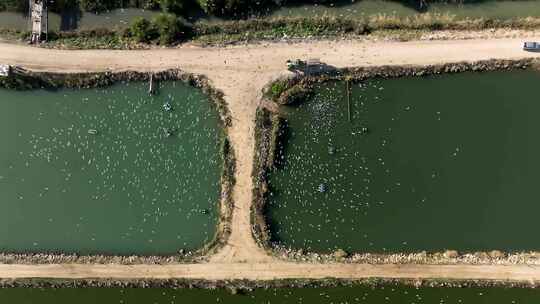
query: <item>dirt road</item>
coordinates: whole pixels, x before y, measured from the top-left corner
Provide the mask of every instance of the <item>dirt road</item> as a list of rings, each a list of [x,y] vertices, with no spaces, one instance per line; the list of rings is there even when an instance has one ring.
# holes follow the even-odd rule
[[[0,265],[0,277],[55,277],[74,278],[93,277],[138,278],[143,277],[166,278],[176,277],[218,279],[246,278],[251,279],[340,277],[347,278],[382,277],[411,278],[424,278],[443,277],[459,279],[507,279],[523,281],[540,280],[540,270],[530,266],[400,265],[301,264],[278,261],[268,256],[256,244],[251,235],[250,218],[251,190],[252,186],[251,177],[254,142],[253,134],[255,111],[261,99],[261,89],[269,81],[286,72],[285,61],[292,58],[318,58],[324,63],[338,67],[416,64],[421,65],[463,61],[472,61],[492,59],[514,59],[539,56],[535,53],[526,53],[521,50],[522,39],[505,39],[398,42],[381,42],[327,41],[291,44],[285,43],[270,43],[219,48],[181,47],[183,48],[127,51],[101,50],[68,51],[36,48],[18,45],[0,43],[0,63],[20,65],[32,70],[69,72],[134,70],[149,71],[177,68],[190,72],[207,75],[215,87],[223,91],[233,117],[233,125],[229,130],[237,161],[236,184],[233,195],[235,203],[231,235],[227,245],[206,264],[163,266],[142,265],[136,266],[104,265]]]
[[[183,278],[217,280],[246,279],[255,280],[267,280],[293,278],[302,278],[317,279],[335,277],[346,279],[367,278],[437,279],[482,279],[505,280],[517,282],[531,282],[535,280],[540,280],[539,270],[524,265],[518,266],[502,266],[444,265],[399,265],[339,264],[302,264],[277,262],[275,263],[222,263],[160,266],[156,265],[134,265],[130,266],[112,265],[0,265],[0,273],[2,277],[17,278],[71,278],[75,279],[92,278],[135,279],[149,278],[162,279]]]

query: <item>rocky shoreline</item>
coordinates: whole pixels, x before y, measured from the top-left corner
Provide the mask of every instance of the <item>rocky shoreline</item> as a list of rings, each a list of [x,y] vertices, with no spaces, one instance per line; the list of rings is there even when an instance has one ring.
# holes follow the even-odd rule
[[[529,252],[503,252],[498,250],[494,250],[486,252],[461,253],[455,250],[448,250],[440,252],[429,253],[425,251],[414,253],[393,253],[385,254],[363,253],[354,253],[350,254],[342,250],[336,250],[335,252],[324,254],[291,249],[275,246],[270,246],[272,254],[276,257],[284,260],[308,263],[331,263],[335,262],[346,263],[373,264],[411,264],[454,265],[458,264],[477,265],[540,265],[540,252],[533,251]]]
[[[124,265],[147,264],[155,264],[159,265],[185,263],[197,263],[201,258],[202,254],[198,252],[193,252],[189,251],[185,252],[182,251],[176,255],[168,256],[140,256],[136,255],[126,256],[100,255],[78,255],[74,254],[46,253],[30,253],[26,254],[22,253],[0,253],[0,264],[22,264],[27,265],[50,264],[119,264]]]
[[[12,253],[6,252],[0,253],[0,263],[5,264],[66,264],[70,263],[85,264],[122,264],[126,265],[141,264],[165,264],[194,263],[201,262],[224,245],[230,234],[230,228],[232,216],[232,189],[234,185],[235,157],[229,142],[227,131],[232,123],[232,119],[221,91],[215,89],[205,76],[188,73],[176,69],[151,73],[155,81],[181,81],[191,86],[198,88],[208,96],[218,111],[223,132],[221,151],[221,156],[223,163],[223,169],[221,175],[221,195],[219,205],[219,217],[216,234],[212,240],[196,251],[180,250],[175,255],[153,256],[131,255],[127,256],[113,255],[80,255],[67,253],[65,254],[53,252],[47,253]],[[149,81],[150,73],[134,72],[136,71],[92,73],[40,73],[22,70],[18,69],[16,73],[8,78],[0,79],[0,88],[19,90],[45,89],[52,90],[63,88],[92,88],[109,86],[120,82]]]
[[[430,288],[472,288],[476,287],[487,288],[540,288],[540,282],[512,282],[504,281],[432,279],[428,280],[414,279],[391,279],[371,278],[356,280],[326,278],[328,279],[287,279],[264,281],[236,280],[224,280],[214,281],[194,279],[121,279],[47,279],[0,279],[0,288],[170,288],[177,289],[181,288],[200,289],[226,289],[232,294],[243,294],[259,288],[319,288],[342,287],[399,287]]]
[[[447,250],[443,252],[428,252],[384,254],[360,253],[356,252],[350,253],[340,250],[326,254],[310,252],[281,247],[271,242],[271,234],[266,215],[266,196],[268,192],[267,173],[276,169],[273,164],[281,146],[280,135],[287,131],[282,128],[287,128],[285,120],[280,116],[279,112],[272,112],[264,108],[257,110],[261,113],[256,122],[256,150],[253,169],[254,197],[252,212],[252,224],[254,237],[260,246],[273,256],[282,260],[312,263],[330,263],[334,262],[349,263],[390,264],[439,264],[512,265],[517,264],[540,265],[540,252],[504,252],[497,250],[486,252],[460,252],[453,250]],[[307,76],[301,74],[297,74],[291,77],[278,79],[264,88],[263,94],[268,99],[265,103],[272,102],[278,105],[296,104],[308,98],[311,94],[315,84],[330,81],[345,81],[358,82],[375,78],[383,79],[405,77],[421,77],[444,74],[471,72],[505,71],[530,68],[538,69],[540,61],[536,59],[520,59],[518,60],[492,60],[473,62],[463,62],[447,64],[422,66],[395,66],[363,67],[328,70],[319,74]],[[277,121],[279,126],[272,125],[270,121]]]
[[[272,247],[270,244],[270,232],[264,212],[266,200],[265,198],[268,192],[267,176],[268,172],[275,169],[274,164],[275,157],[278,152],[279,136],[284,127],[284,121],[277,113],[273,113],[266,109],[260,107],[257,111],[256,115],[254,137],[255,135],[255,149],[252,174],[253,186],[252,192],[253,196],[251,211],[251,218],[252,234],[257,244],[268,252],[272,252]]]

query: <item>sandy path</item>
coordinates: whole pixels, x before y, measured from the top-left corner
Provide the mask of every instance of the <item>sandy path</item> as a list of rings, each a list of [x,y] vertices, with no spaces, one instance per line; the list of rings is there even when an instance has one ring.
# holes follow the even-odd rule
[[[493,58],[510,59],[540,56],[534,53],[526,53],[521,50],[522,39],[506,39],[401,42],[357,42],[353,41],[298,43],[293,45],[285,43],[271,43],[221,48],[184,47],[180,48],[130,51],[98,50],[73,51],[41,49],[18,45],[0,43],[0,63],[17,64],[33,70],[69,72],[120,70],[133,70],[146,71],[179,68],[185,71],[207,75],[215,87],[223,91],[233,117],[233,125],[229,131],[237,160],[236,185],[234,189],[234,206],[232,232],[228,244],[205,264],[160,266],[154,265],[125,266],[117,265],[0,265],[0,277],[52,277],[75,278],[98,277],[132,278],[139,277],[168,278],[177,277],[215,279],[247,278],[251,279],[340,277],[345,278],[380,277],[413,278],[425,278],[444,277],[460,279],[506,279],[523,281],[540,280],[540,270],[531,266],[405,265],[298,264],[278,261],[268,256],[256,244],[252,237],[250,223],[251,187],[251,177],[254,142],[253,133],[255,111],[261,99],[261,90],[265,83],[285,72],[285,60],[292,58],[320,58],[322,62],[338,67],[414,64],[424,65],[448,62],[485,60]]]
[[[346,279],[369,278],[437,279],[486,279],[531,282],[540,280],[540,271],[536,268],[525,266],[486,266],[464,265],[380,265],[358,264],[327,264],[321,265],[277,262],[275,263],[223,263],[161,266],[155,265],[134,265],[130,266],[112,265],[0,265],[0,273],[2,277],[17,278],[94,278],[130,279],[151,278],[161,279],[182,278],[218,280],[236,279],[269,280],[281,278],[303,278],[318,279],[332,277],[337,277]]]

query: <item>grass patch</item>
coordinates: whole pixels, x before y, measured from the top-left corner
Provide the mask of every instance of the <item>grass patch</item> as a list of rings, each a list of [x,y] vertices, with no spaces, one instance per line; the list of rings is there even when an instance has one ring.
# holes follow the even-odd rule
[[[280,79],[271,84],[268,96],[274,101],[276,100],[280,97],[287,88],[288,84],[287,80]]]
[[[14,29],[6,28],[0,28],[0,37],[7,40],[24,40],[29,39],[31,35],[31,31],[22,31]]]
[[[79,37],[75,36],[71,37],[66,37],[51,39],[45,45],[46,47],[53,48],[76,49],[128,49],[133,48],[134,42],[124,40],[120,37],[116,35],[105,35],[107,36],[85,37]]]

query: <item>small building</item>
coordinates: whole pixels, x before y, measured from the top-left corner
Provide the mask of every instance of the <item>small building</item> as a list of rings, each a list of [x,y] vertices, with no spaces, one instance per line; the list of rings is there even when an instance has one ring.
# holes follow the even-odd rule
[[[31,39],[31,43],[40,43],[43,39],[43,34],[47,35],[48,31],[48,17],[47,0],[30,0],[29,6],[31,22],[31,28],[32,34]]]
[[[11,72],[11,66],[9,65],[1,65],[0,63],[0,76],[2,77],[6,77],[10,76]]]

